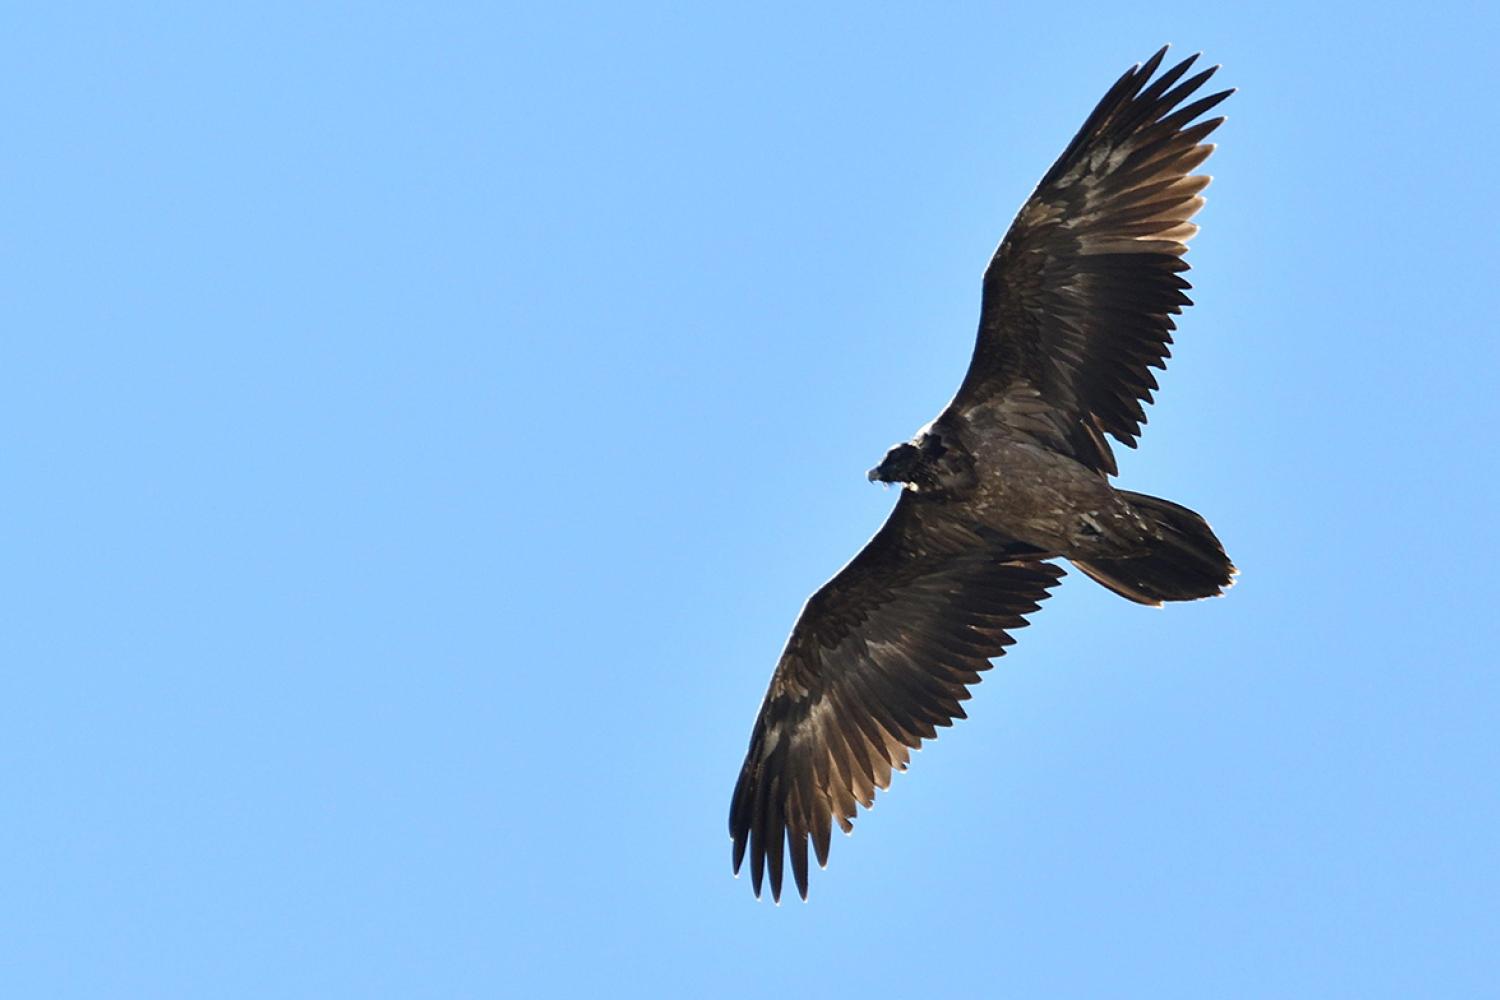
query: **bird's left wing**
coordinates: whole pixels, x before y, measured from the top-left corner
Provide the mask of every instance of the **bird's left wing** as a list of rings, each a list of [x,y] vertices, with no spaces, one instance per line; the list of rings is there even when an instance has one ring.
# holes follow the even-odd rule
[[[729,823],[736,874],[747,852],[756,896],[768,869],[772,896],[779,900],[786,848],[799,892],[806,899],[809,837],[820,865],[826,865],[832,822],[851,833],[857,805],[871,806],[877,789],[887,788],[893,770],[905,770],[910,751],[965,714],[959,703],[969,697],[968,689],[1013,640],[1007,633],[1026,624],[1024,615],[1036,610],[1063,573],[1039,552],[949,516],[942,500],[905,491],[885,525],[852,561],[808,600],[788,640],[753,728],[749,750],[733,794]]]
[[[997,404],[1009,423],[1101,472],[1115,474],[1116,464],[1104,434],[1134,448],[1156,381],[1149,369],[1165,367],[1175,315],[1187,304],[1184,253],[1197,227],[1189,221],[1201,206],[1208,176],[1192,173],[1215,148],[1203,141],[1224,119],[1196,120],[1233,93],[1226,90],[1184,104],[1214,74],[1214,67],[1184,78],[1196,57],[1185,60],[1154,78],[1166,49],[1128,72],[1111,88],[1020,211],[985,273],[979,334],[970,368],[952,406],[962,409]]]

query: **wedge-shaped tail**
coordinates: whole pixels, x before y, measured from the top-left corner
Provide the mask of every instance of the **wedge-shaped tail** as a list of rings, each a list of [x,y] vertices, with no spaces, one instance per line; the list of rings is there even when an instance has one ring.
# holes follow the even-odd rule
[[[1158,605],[1167,601],[1184,601],[1218,595],[1231,584],[1236,571],[1219,541],[1203,518],[1193,511],[1169,501],[1138,493],[1119,491],[1139,512],[1156,526],[1161,537],[1150,552],[1140,556],[1120,559],[1095,559],[1074,564],[1086,574],[1119,595],[1142,604]]]

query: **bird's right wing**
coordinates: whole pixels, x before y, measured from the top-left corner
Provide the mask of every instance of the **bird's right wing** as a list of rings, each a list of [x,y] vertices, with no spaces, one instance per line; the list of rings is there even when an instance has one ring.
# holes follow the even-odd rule
[[[850,833],[857,803],[871,807],[876,790],[887,788],[893,769],[905,770],[910,751],[965,714],[960,705],[993,659],[1014,641],[1007,633],[1022,626],[1063,574],[1039,552],[946,515],[944,501],[905,491],[885,525],[855,558],[807,601],[781,657],[753,729],[749,750],[733,794],[729,825],[734,844],[734,870],[738,873],[748,848],[756,896],[768,867],[772,897],[779,899],[786,846],[800,894],[806,898],[809,836],[820,864],[826,864],[832,822]]]

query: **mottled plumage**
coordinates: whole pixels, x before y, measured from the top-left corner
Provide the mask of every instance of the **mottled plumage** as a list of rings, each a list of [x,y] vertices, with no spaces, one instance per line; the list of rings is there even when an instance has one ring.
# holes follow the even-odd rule
[[[854,559],[808,600],[778,662],[732,800],[729,824],[737,873],[748,853],[756,895],[768,873],[772,895],[779,900],[787,855],[800,895],[807,896],[809,840],[819,864],[826,864],[833,823],[849,833],[859,804],[868,807],[921,742],[964,715],[961,702],[1064,573],[1051,559],[1064,558],[1119,595],[1149,604],[1211,596],[1229,585],[1234,569],[1208,525],[1196,513],[1165,500],[1115,489],[1108,479],[1118,471],[1107,437],[1134,448],[1156,383],[1149,369],[1164,367],[1176,315],[1189,303],[1183,258],[1208,176],[1192,174],[1214,148],[1201,142],[1223,119],[1196,120],[1230,94],[1229,90],[1186,103],[1215,70],[1189,75],[1191,58],[1157,76],[1165,48],[1113,85],[1021,210],[985,272],[978,337],[970,368],[953,402],[915,440],[893,448],[869,478],[904,486],[889,520]]]

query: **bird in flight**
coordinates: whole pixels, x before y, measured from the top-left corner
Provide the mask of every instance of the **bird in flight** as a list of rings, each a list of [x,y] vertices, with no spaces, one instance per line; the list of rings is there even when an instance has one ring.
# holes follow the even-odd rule
[[[1149,368],[1164,368],[1176,315],[1188,305],[1185,254],[1209,176],[1193,173],[1215,148],[1204,141],[1225,119],[1199,119],[1233,92],[1227,90],[1188,102],[1218,67],[1188,75],[1196,55],[1157,75],[1166,47],[1114,83],[1023,206],[984,273],[977,341],[967,374],[950,405],[910,441],[892,447],[868,478],[903,487],[889,519],[859,553],[807,601],[788,639],[759,712],[732,799],[729,821],[736,875],[748,854],[756,897],[767,873],[773,899],[780,900],[786,856],[800,896],[807,897],[809,839],[819,865],[826,866],[833,823],[849,834],[859,804],[868,808],[921,743],[965,714],[960,704],[1063,575],[1059,557],[1123,598],[1150,605],[1216,596],[1231,584],[1235,570],[1206,521],[1184,506],[1110,485],[1117,468],[1108,438],[1134,448],[1157,384]]]

